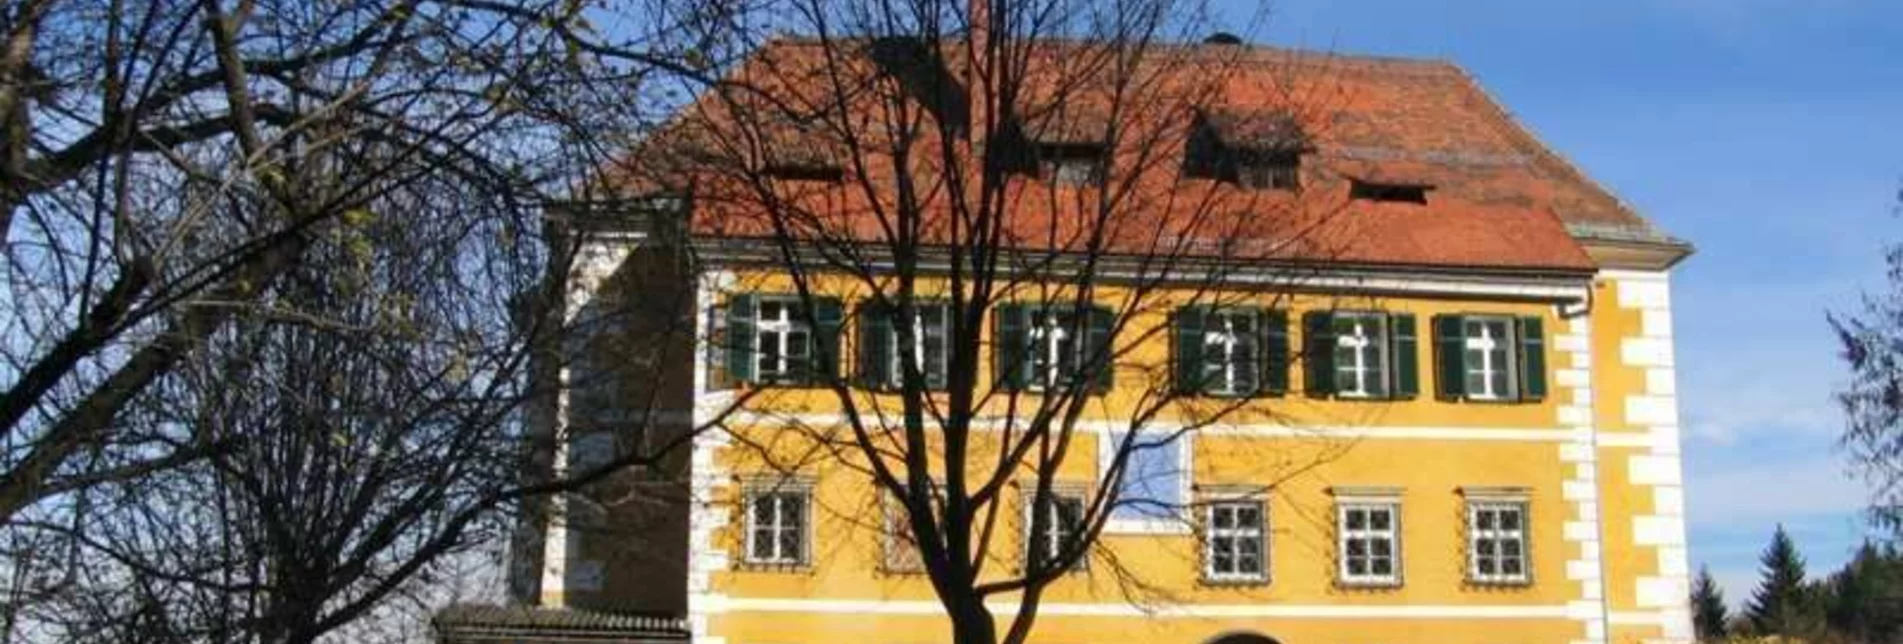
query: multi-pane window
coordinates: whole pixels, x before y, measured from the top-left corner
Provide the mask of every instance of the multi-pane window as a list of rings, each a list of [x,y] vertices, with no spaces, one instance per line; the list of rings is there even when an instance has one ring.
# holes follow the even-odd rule
[[[902,324],[893,308],[868,305],[862,311],[860,321],[860,366],[862,382],[871,387],[897,390],[903,383],[905,362],[909,357],[920,371],[927,389],[941,389],[946,386],[948,370],[949,307],[941,303],[914,303],[912,320]],[[910,336],[909,345],[903,341],[902,336]]]
[[[1299,186],[1299,155],[1295,153],[1253,152],[1239,155],[1237,162],[1237,181],[1241,186],[1253,189],[1294,190]]]
[[[791,485],[774,485],[751,490],[746,495],[746,561],[756,564],[787,565],[803,564],[806,560],[807,538],[810,529],[808,492],[803,488]]]
[[[842,317],[840,301],[834,298],[743,293],[732,296],[716,318],[722,323],[716,330],[716,340],[724,348],[723,381],[771,384],[805,384],[815,382],[834,372]]]
[[[1035,388],[1055,386],[1067,374],[1073,373],[1077,369],[1081,355],[1074,311],[1055,308],[1036,311],[1031,314],[1032,325],[1030,329],[1032,374],[1031,385]]]
[[[910,349],[911,355],[930,387],[944,387],[948,360],[948,307],[941,305],[926,305],[917,307],[912,323],[911,336],[914,340]],[[890,372],[896,375],[903,374],[904,354],[894,350],[891,357]],[[894,328],[892,346],[899,348],[898,331]]]
[[[1201,361],[1203,390],[1207,393],[1226,396],[1249,395],[1256,392],[1261,374],[1258,313],[1251,310],[1225,309],[1210,312],[1204,322]]]
[[[812,334],[803,305],[796,300],[764,299],[759,303],[756,321],[757,343],[755,375],[762,381],[792,381],[804,379],[808,373],[812,350]]]
[[[1528,578],[1526,519],[1526,504],[1518,501],[1473,501],[1468,504],[1469,542],[1469,574],[1473,581],[1483,583],[1524,583]]]
[[[1092,393],[1105,391],[1110,387],[1113,374],[1111,346],[1114,315],[1108,308],[1067,304],[1036,305],[1002,304],[995,310],[994,372],[1004,388],[1015,390],[1058,390],[1072,384],[1081,384]]]
[[[1398,503],[1386,501],[1356,501],[1338,503],[1338,552],[1340,580],[1345,584],[1368,585],[1391,585],[1399,582],[1400,558],[1398,531]]]
[[[1335,342],[1333,357],[1336,395],[1348,397],[1382,397],[1388,394],[1387,355],[1387,319],[1385,315],[1370,313],[1336,313],[1332,319]]]
[[[912,532],[911,521],[902,500],[888,493],[884,498],[884,525],[885,531],[883,565],[885,571],[906,573],[923,571],[925,568],[921,552]]]
[[[1213,581],[1259,581],[1267,578],[1264,506],[1259,500],[1212,502],[1206,506],[1204,561],[1206,579]]]
[[[1439,397],[1450,400],[1509,401],[1534,401],[1543,399],[1546,392],[1546,360],[1542,318],[1537,316],[1518,317],[1491,314],[1487,315],[1441,315],[1434,318],[1435,363]]]
[[[1491,317],[1465,317],[1463,321],[1463,361],[1465,369],[1465,390],[1469,398],[1483,400],[1499,400],[1515,398],[1515,369],[1512,331],[1514,322],[1509,318]]]
[[[1036,558],[1044,568],[1053,567],[1069,550],[1078,549],[1082,533],[1085,505],[1083,497],[1077,494],[1053,492],[1044,504],[1027,503],[1028,509],[1025,519],[1026,531],[1027,555]],[[1043,523],[1041,527],[1033,526],[1035,513],[1043,512]],[[1087,558],[1081,554],[1077,554],[1077,562],[1072,565],[1081,567]]]
[[[1286,311],[1237,307],[1192,306],[1177,308],[1172,317],[1175,390],[1182,393],[1223,397],[1245,397],[1265,394],[1278,395],[1286,392],[1288,387],[1287,373],[1289,350]]]
[[[1070,185],[1096,185],[1103,181],[1105,173],[1105,155],[1101,146],[1082,144],[1055,144],[1041,146],[1039,150],[1041,175],[1059,184]]]

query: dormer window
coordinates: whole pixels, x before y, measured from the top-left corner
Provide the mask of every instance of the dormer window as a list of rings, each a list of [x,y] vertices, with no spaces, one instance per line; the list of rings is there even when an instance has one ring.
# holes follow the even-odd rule
[[[1311,149],[1302,129],[1292,116],[1282,110],[1210,110],[1200,114],[1187,144],[1184,169],[1185,176],[1226,182],[1249,190],[1298,190],[1300,186],[1300,160],[1302,153]]]
[[[1105,178],[1105,157],[1102,145],[1074,144],[1046,144],[1038,147],[1039,176],[1061,185],[1083,186],[1100,184]]]
[[[1258,190],[1296,190],[1299,186],[1299,154],[1291,152],[1264,152],[1246,151],[1236,156],[1233,181],[1241,187]]]
[[[1427,192],[1432,189],[1431,185],[1416,183],[1374,182],[1356,179],[1351,181],[1351,198],[1357,200],[1383,202],[1427,204]]]

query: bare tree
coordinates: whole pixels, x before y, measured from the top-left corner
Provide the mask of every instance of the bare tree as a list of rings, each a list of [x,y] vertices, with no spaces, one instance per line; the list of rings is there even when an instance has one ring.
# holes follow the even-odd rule
[[[572,322],[566,285],[577,242],[547,214],[553,200],[589,200],[585,174],[723,64],[723,42],[745,3],[627,3],[614,10],[567,0],[396,0],[323,4],[285,0],[29,0],[0,8],[0,102],[7,317],[0,331],[0,523],[9,538],[8,633],[78,640],[309,642],[430,583],[437,562],[499,535],[512,507],[659,461],[668,444],[625,453],[593,467],[519,480],[523,465],[555,450],[563,435],[529,436],[521,427],[526,411],[562,395],[561,382],[532,379],[534,369],[563,369],[575,350],[552,343]]]
[[[1243,48],[1183,46],[1208,25],[1202,5],[1163,0],[1109,3],[1033,2],[789,3],[788,16],[808,37],[771,42],[648,144],[680,165],[647,167],[623,183],[642,194],[677,194],[691,200],[693,233],[712,240],[701,259],[767,277],[728,289],[725,377],[756,397],[754,423],[730,422],[736,444],[753,448],[752,464],[793,473],[819,462],[854,472],[891,501],[900,539],[909,542],[949,617],[955,642],[1026,642],[1047,586],[1094,557],[1118,572],[1112,552],[1092,552],[1107,524],[1130,513],[1172,521],[1190,500],[1127,494],[1141,454],[1182,449],[1184,437],[1243,410],[1264,414],[1261,397],[1289,394],[1286,304],[1307,260],[1326,260],[1343,239],[1326,224],[1344,204],[1346,190],[1248,190],[1235,184],[1285,188],[1327,101],[1253,75],[1248,109],[1235,112],[1236,72],[1296,63]],[[1201,347],[1202,335],[1180,344],[1170,334],[1185,325],[1171,313],[1246,306],[1262,313],[1242,335],[1262,339],[1223,364],[1236,374],[1176,373],[1150,349],[1158,346]],[[761,346],[741,327],[763,305],[818,336],[809,355]],[[1107,455],[1079,504],[1060,500],[1078,462],[1092,463]],[[773,395],[776,379],[819,388],[829,396]],[[764,304],[743,295],[759,288],[795,292],[795,301]],[[841,411],[839,424],[804,422],[804,404]],[[1018,607],[1001,627],[986,601],[1013,600]],[[853,327],[859,357],[846,359],[836,334]],[[1219,377],[1232,397],[1202,397]],[[1015,542],[1019,518],[1034,545]]]

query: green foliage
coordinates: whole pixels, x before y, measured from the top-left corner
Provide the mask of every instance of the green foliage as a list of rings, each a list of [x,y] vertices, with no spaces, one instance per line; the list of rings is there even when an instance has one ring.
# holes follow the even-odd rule
[[[1881,548],[1866,542],[1849,563],[1826,581],[1825,617],[1830,630],[1856,642],[1894,642],[1903,637],[1903,560],[1894,547]]]
[[[1721,591],[1706,569],[1701,567],[1692,587],[1690,601],[1695,631],[1699,641],[1719,641],[1725,639],[1728,634],[1727,622],[1729,618],[1728,611]]]
[[[1774,533],[1772,540],[1760,558],[1762,578],[1744,611],[1755,633],[1762,635],[1799,636],[1817,631],[1822,621],[1816,591],[1806,583],[1805,563],[1788,534],[1780,524]]]

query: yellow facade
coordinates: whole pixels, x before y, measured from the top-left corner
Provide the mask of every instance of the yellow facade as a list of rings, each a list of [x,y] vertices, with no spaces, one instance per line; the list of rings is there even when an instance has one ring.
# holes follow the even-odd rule
[[[1291,395],[1261,398],[1188,437],[1190,473],[1196,491],[1235,486],[1266,488],[1268,581],[1225,585],[1203,580],[1198,531],[1133,534],[1106,531],[1093,558],[1112,557],[1144,590],[1095,565],[1054,583],[1043,599],[1032,641],[1058,644],[1112,640],[1196,644],[1235,632],[1262,634],[1283,643],[1546,642],[1677,642],[1689,638],[1668,292],[1663,271],[1608,271],[1565,288],[1495,281],[1482,288],[1450,288],[1432,279],[1401,277],[1379,292],[1343,288],[1297,295],[1235,292],[1223,300],[1292,311],[1361,309],[1415,314],[1424,328],[1418,350],[1422,393],[1409,401],[1360,401],[1303,397],[1302,368],[1291,368]],[[881,496],[847,456],[816,450],[807,433],[839,422],[839,402],[830,390],[785,388],[760,392],[726,423],[731,431],[695,437],[684,508],[689,518],[682,567],[666,571],[623,555],[626,542],[553,528],[540,590],[544,605],[620,608],[654,605],[652,587],[685,588],[679,603],[699,642],[745,644],[946,642],[950,631],[922,574],[886,571]],[[1536,316],[1545,321],[1548,395],[1536,402],[1449,402],[1434,396],[1434,357],[1425,322],[1442,313]],[[1400,584],[1365,589],[1339,584],[1333,490],[1373,486],[1399,492]],[[752,479],[780,476],[786,466],[811,486],[810,558],[803,566],[760,567],[744,564],[740,495]],[[1485,585],[1468,580],[1466,492],[1477,489],[1514,489],[1526,503],[1529,579],[1525,584]],[[1132,404],[1169,359],[1168,334],[1125,331],[1115,390],[1091,404],[1088,421],[1126,421]],[[790,282],[768,270],[729,268],[699,277],[695,320],[736,292],[792,292]],[[1063,473],[1081,484],[1095,481],[1100,434],[1084,432]],[[737,395],[716,386],[703,365],[693,388],[696,423]],[[1163,294],[1130,322],[1132,329],[1163,328],[1177,302]],[[992,567],[1007,575],[1021,558],[1014,532]],[[823,280],[815,288],[853,302],[851,289]],[[1016,608],[1012,597],[999,597],[994,610],[1003,621]],[[891,405],[888,398],[862,392],[861,404]],[[1098,298],[1112,304],[1125,294],[1107,287]],[[1291,324],[1291,344],[1301,347],[1301,324]]]

